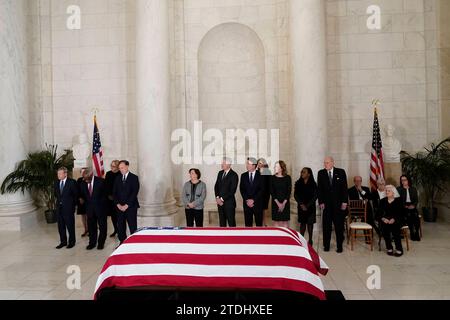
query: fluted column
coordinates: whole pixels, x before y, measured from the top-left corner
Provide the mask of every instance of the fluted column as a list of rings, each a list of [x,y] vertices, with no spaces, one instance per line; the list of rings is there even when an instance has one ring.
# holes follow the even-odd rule
[[[1,0],[0,5],[0,132],[0,185],[9,173],[14,170],[17,163],[25,158],[28,150],[29,133],[28,122],[27,75],[26,26],[25,5],[23,0]],[[25,221],[24,217],[29,216],[35,209],[29,195],[20,193],[0,195],[0,230],[19,230],[23,228]]]
[[[293,80],[293,94],[294,126],[295,138],[294,142],[295,162],[294,170],[296,174],[305,166],[310,166],[316,175],[318,169],[323,167],[323,159],[327,151],[327,97],[326,38],[325,15],[325,5],[323,0],[290,0],[290,31]]]
[[[136,0],[136,27],[137,31],[136,44],[137,128],[139,172],[141,185],[140,196],[141,208],[138,214],[142,217],[151,217],[142,223],[148,224],[163,225],[173,224],[173,214],[177,211],[173,194],[170,150],[169,91],[170,80],[169,67],[169,48],[168,1],[154,0]]]

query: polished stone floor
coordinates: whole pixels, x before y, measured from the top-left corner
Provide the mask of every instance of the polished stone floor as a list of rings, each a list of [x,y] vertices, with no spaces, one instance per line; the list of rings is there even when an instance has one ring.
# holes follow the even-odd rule
[[[336,254],[332,242],[332,250],[326,254],[320,248],[319,252],[330,268],[330,273],[322,279],[327,290],[341,290],[347,299],[450,299],[450,224],[442,222],[434,224],[424,223],[424,239],[420,242],[411,242],[411,249],[399,258],[387,256],[384,250],[379,252],[377,246],[372,253],[364,241],[359,241],[353,251],[344,246],[344,254]],[[108,238],[104,251],[86,251],[87,239],[79,237],[83,231],[79,220],[77,224],[77,244],[75,248],[58,250],[54,249],[58,242],[57,225],[48,225],[43,221],[33,229],[23,232],[12,232],[0,231],[0,299],[76,299],[92,299],[94,289],[101,267],[117,244],[117,240]],[[67,273],[68,267],[73,265],[81,267],[81,290],[68,290],[66,284],[69,274]],[[366,282],[369,276],[367,269],[371,265],[379,266],[381,273],[381,289],[368,290]],[[318,231],[314,237],[314,248],[321,244]],[[242,224],[243,219],[239,218],[238,223]]]

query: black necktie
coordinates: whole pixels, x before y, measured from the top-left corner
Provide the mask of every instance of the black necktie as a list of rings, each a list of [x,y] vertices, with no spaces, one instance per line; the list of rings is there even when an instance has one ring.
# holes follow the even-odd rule
[[[60,186],[60,193],[62,193],[64,189],[64,184],[65,186],[64,181],[65,180],[62,180]]]
[[[228,173],[224,171],[224,173],[222,179],[223,180],[224,180],[227,174]]]
[[[123,175],[123,179],[122,182],[125,183],[126,181],[126,175]]]
[[[331,187],[333,184],[333,180],[332,173],[330,170],[328,173],[330,185]]]
[[[250,173],[250,183],[253,184],[253,173]]]

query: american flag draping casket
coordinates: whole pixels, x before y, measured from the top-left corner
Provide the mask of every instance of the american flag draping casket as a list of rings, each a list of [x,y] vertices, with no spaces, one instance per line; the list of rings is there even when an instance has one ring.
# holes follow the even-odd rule
[[[125,288],[146,287],[159,288],[170,287],[190,289],[218,289],[241,290],[245,289],[290,291],[307,294],[325,300],[325,294],[320,274],[326,275],[328,267],[316,252],[298,232],[285,228],[144,228],[132,235],[118,248],[111,255],[106,262],[97,281],[94,297],[96,300],[101,290],[108,288]]]

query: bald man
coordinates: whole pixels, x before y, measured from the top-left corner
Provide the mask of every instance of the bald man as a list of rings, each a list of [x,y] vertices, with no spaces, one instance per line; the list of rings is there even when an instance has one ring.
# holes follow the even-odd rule
[[[334,167],[334,159],[331,157],[326,157],[324,161],[324,168],[318,172],[318,198],[320,207],[322,211],[323,239],[324,251],[327,252],[330,250],[330,245],[332,229],[332,223],[334,225],[336,236],[337,250],[338,254],[343,252],[344,230],[345,217],[347,212],[348,198],[347,176],[345,170]]]

